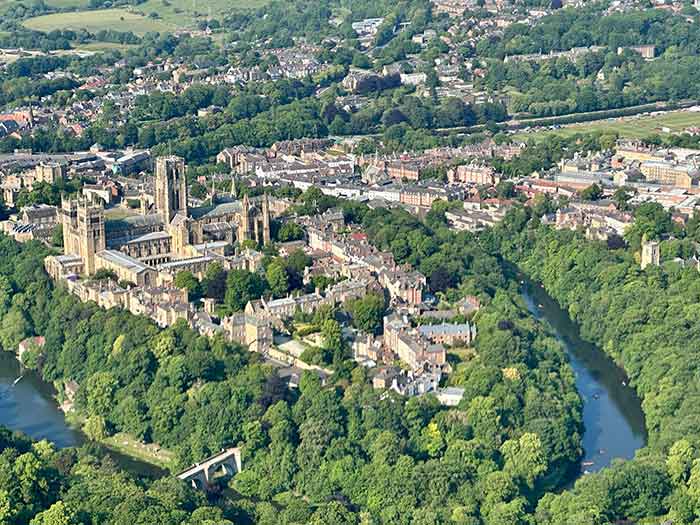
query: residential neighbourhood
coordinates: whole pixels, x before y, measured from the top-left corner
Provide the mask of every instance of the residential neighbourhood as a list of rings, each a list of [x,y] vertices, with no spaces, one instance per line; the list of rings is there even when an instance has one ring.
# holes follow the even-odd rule
[[[700,337],[700,0],[401,0],[210,0],[0,0],[0,521],[4,525],[509,525],[700,524],[700,435],[698,420]]]

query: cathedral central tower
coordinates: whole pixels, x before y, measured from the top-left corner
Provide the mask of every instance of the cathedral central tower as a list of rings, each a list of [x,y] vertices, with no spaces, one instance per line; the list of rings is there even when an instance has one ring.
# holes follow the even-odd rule
[[[176,156],[166,156],[164,157],[158,157],[156,161],[155,178],[155,204],[156,210],[162,217],[165,222],[169,223],[176,214],[182,214],[187,216],[187,184],[184,159]]]

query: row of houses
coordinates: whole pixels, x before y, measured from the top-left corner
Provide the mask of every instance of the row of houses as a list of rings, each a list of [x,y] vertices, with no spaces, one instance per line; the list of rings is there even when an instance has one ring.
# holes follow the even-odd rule
[[[400,302],[410,304],[420,304],[423,300],[423,296],[427,283],[425,276],[414,270],[397,265],[391,253],[379,251],[371,245],[363,234],[343,235],[336,233],[331,229],[307,228],[308,239],[310,248],[330,255],[340,263],[348,265],[357,265],[366,269],[377,278],[378,282],[387,290],[391,299]]]

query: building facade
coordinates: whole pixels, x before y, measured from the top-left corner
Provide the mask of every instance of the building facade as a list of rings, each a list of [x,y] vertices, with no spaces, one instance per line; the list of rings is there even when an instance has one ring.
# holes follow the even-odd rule
[[[166,157],[159,157],[156,162],[155,177],[155,202],[156,212],[160,214],[164,222],[170,222],[176,214],[180,213],[187,216],[187,185],[185,164],[183,158],[174,156],[168,156]]]

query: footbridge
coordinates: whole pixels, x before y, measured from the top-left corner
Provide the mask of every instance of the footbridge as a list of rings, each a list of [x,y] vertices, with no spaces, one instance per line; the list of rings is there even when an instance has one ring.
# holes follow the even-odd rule
[[[207,458],[201,462],[195,464],[176,475],[178,479],[188,482],[196,489],[205,490],[212,485],[213,480],[221,476],[232,476],[242,470],[241,457],[241,453],[239,448],[224,449],[220,452]]]

